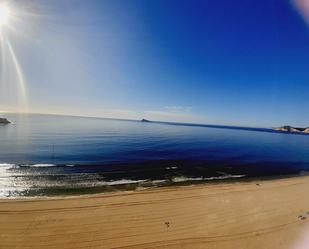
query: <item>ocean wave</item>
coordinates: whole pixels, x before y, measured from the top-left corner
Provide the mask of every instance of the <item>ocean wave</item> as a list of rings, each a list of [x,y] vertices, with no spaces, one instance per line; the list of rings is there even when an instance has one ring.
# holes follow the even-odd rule
[[[27,168],[44,168],[61,167],[74,167],[78,165],[72,164],[53,164],[47,163],[29,164],[22,164],[4,163],[0,163],[0,170],[8,170],[12,169]]]
[[[136,180],[124,179],[120,179],[122,180],[118,180],[112,181],[104,182],[104,185],[110,185],[108,186],[117,185],[132,184],[140,183],[148,181],[146,180]]]
[[[171,166],[173,167],[166,167],[167,170],[173,169],[171,170],[177,169],[179,168],[175,166]]]
[[[55,167],[58,165],[52,164],[20,164],[22,165],[7,163],[0,163],[0,167],[3,169],[4,168],[9,169],[7,168],[12,168],[29,167],[38,167],[36,168],[45,167]]]
[[[0,167],[8,167],[13,166],[16,164],[4,163],[0,163]]]
[[[69,189],[72,188],[77,188],[84,187],[82,188],[94,187],[115,186],[125,185],[136,184],[142,183],[148,181],[146,180],[139,180],[123,179],[119,179],[121,180],[107,181],[97,181],[95,180],[91,181],[87,180],[82,180],[78,182],[62,181],[48,181],[50,180],[43,181],[39,181],[35,182],[36,187],[39,188],[47,188],[64,187]]]
[[[26,164],[16,165],[20,167],[38,168],[42,168],[59,167],[74,167],[77,165],[71,164],[56,164],[44,163],[41,163],[37,164]]]
[[[0,170],[3,169],[19,168],[18,167],[18,165],[9,163],[0,163]]]
[[[52,164],[34,164],[32,165],[27,165],[30,167],[35,167],[42,168],[45,167],[43,168],[48,167],[55,167],[58,165]]]
[[[223,176],[205,177],[187,177],[183,176],[175,177],[171,180],[176,183],[182,182],[193,181],[205,181],[216,180],[220,180],[236,178],[241,178],[247,176],[245,175],[223,175]]]
[[[163,180],[156,180],[150,181],[154,184],[160,184],[165,183],[169,180],[165,179],[161,179]]]
[[[73,167],[76,165],[72,164],[64,164],[62,165],[58,164],[60,165],[54,164],[50,164],[46,163],[48,164],[38,164],[26,165],[22,165],[25,166],[37,168],[41,168],[56,167]]]

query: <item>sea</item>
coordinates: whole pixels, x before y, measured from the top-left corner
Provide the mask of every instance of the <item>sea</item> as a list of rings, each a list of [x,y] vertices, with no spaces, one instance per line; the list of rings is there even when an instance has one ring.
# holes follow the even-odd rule
[[[123,120],[53,115],[31,114],[2,114],[1,117],[7,117],[13,124],[0,125],[0,198],[7,198],[90,194],[95,193],[152,188],[175,185],[206,183],[215,183],[225,181],[240,181],[263,177],[282,177],[306,174],[309,170],[309,135],[291,134],[274,131],[269,128],[256,128],[192,124],[186,124],[167,122],[142,122],[138,120]]]

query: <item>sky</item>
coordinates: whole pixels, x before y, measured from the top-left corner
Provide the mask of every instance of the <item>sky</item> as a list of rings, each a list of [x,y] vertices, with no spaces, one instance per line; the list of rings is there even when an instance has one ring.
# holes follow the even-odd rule
[[[135,119],[147,118],[153,120],[266,127],[286,125],[309,126],[309,26],[309,0],[303,0],[177,0],[73,0],[16,0],[7,2],[13,17],[10,24],[0,30],[1,40],[0,111],[21,111]],[[16,61],[11,58],[13,50]]]

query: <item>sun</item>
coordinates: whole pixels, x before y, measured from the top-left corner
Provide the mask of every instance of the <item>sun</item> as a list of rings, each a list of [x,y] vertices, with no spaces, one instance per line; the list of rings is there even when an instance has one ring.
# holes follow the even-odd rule
[[[9,6],[5,3],[0,3],[0,28],[8,24],[11,14],[11,12]]]

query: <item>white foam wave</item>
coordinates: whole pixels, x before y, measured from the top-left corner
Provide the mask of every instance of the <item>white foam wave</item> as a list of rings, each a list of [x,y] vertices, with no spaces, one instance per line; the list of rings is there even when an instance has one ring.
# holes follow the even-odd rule
[[[193,181],[200,181],[204,179],[203,177],[197,177],[193,178],[181,176],[179,177],[175,177],[171,180],[176,183],[180,182]]]
[[[32,165],[28,165],[26,166],[33,167],[54,167],[57,165],[53,164],[34,164]]]
[[[72,167],[76,166],[73,164],[61,165],[53,164],[45,163],[47,164],[41,163],[37,164],[32,164],[22,165],[22,167],[26,167],[39,168],[57,167],[57,166],[66,167]]]
[[[193,181],[202,181],[219,180],[235,178],[241,178],[246,176],[244,175],[222,175],[224,176],[208,177],[184,177],[186,176],[175,177],[171,180],[176,183],[180,182]]]
[[[147,181],[148,180],[136,180],[124,179],[120,179],[122,180],[118,180],[107,182],[105,182],[105,185],[110,185],[108,186],[117,185],[132,184],[139,183]]]
[[[15,164],[5,163],[0,163],[0,170],[3,169],[19,168],[17,167],[19,166]]]
[[[152,183],[155,184],[165,183],[168,181],[166,180],[153,180]]]
[[[171,166],[173,167],[166,167],[167,170],[174,169],[172,170],[179,168],[175,166]]]

